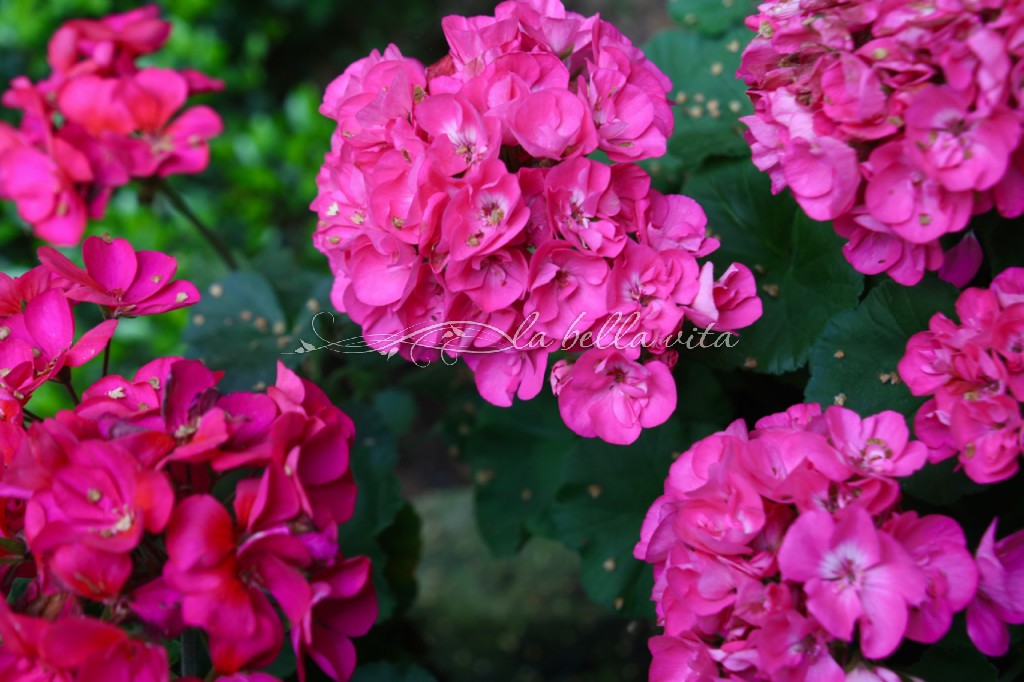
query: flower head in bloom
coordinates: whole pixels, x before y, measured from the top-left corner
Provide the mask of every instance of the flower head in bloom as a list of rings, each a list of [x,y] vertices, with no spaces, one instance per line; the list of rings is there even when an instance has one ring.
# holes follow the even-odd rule
[[[34,682],[39,671],[55,671],[69,680],[164,681],[171,675],[160,639],[194,628],[205,632],[214,669],[221,679],[267,681],[261,670],[278,658],[289,628],[301,670],[307,655],[335,680],[349,680],[356,662],[351,639],[363,635],[376,620],[377,604],[368,558],[343,556],[338,545],[338,525],[348,520],[354,511],[355,489],[347,452],[355,432],[351,421],[314,386],[281,366],[276,384],[264,393],[222,393],[216,389],[220,376],[193,359],[161,358],[141,367],[133,377],[105,376],[82,393],[82,401],[73,409],[33,424],[16,438],[0,430],[5,462],[0,479],[0,532],[6,565],[33,581],[12,612],[0,599],[0,675],[5,679]],[[113,624],[83,617],[93,606],[106,605]],[[212,494],[226,488],[230,507]],[[3,400],[4,414],[17,412]],[[48,300],[45,292],[28,303]]]
[[[1007,218],[1024,213],[1024,177],[1020,170],[1022,136],[1019,25],[1024,15],[1020,2],[1001,3],[805,2],[768,1],[746,23],[757,34],[744,53],[738,74],[746,83],[756,111],[744,119],[755,165],[770,176],[775,193],[788,186],[806,214],[817,220],[835,220],[836,231],[849,240],[843,254],[863,274],[886,273],[901,284],[915,285],[927,270],[939,270],[944,278],[962,279],[958,274],[945,272],[940,237],[963,230],[971,216],[995,208]]]
[[[911,336],[898,367],[900,375],[913,394],[929,398],[915,415],[915,430],[928,449],[930,460],[937,461],[956,456],[965,474],[978,483],[991,483],[1011,478],[1020,468],[1022,422],[1020,404],[1024,397],[1024,307],[1016,294],[1024,283],[1024,268],[1009,268],[998,275],[987,289],[971,288],[961,293],[957,303],[958,323],[938,312],[930,319],[929,329]]]
[[[191,69],[175,70],[138,67],[137,58],[157,51],[170,35],[171,23],[159,18],[159,9],[154,5],[98,19],[75,19],[56,30],[49,43],[50,76],[35,84],[20,75],[1,99],[5,106],[22,111],[19,129],[0,122],[0,198],[15,201],[19,214],[41,239],[62,247],[80,242],[88,220],[101,218],[114,188],[125,184],[133,177],[165,177],[172,174],[197,173],[205,169],[209,158],[208,140],[222,132],[221,118],[210,107],[198,106],[182,110],[190,94],[218,90],[223,84]]]
[[[108,309],[113,317],[154,315],[197,303],[200,297],[197,288],[188,281],[173,280],[177,267],[176,258],[160,252],[136,251],[126,239],[88,237],[82,247],[85,269],[79,268],[52,247],[42,247],[39,251],[40,260],[55,274],[66,280],[68,286],[66,295],[70,300],[94,303]]]
[[[499,406],[538,395],[550,366],[553,386],[566,385],[559,402],[565,422],[579,434],[618,443],[634,442],[642,430],[664,422],[676,406],[670,342],[689,323],[727,333],[753,323],[762,313],[753,277],[745,266],[733,263],[716,277],[714,264],[705,260],[719,244],[707,235],[705,215],[690,198],[653,191],[650,178],[635,162],[663,155],[673,126],[666,76],[608,22],[567,11],[559,1],[512,0],[498,4],[492,16],[445,18],[442,23],[450,54],[428,68],[391,46],[354,63],[328,86],[320,111],[337,123],[318,181],[316,247],[326,255],[335,278],[331,301],[361,326],[365,340],[374,350],[419,362],[461,356],[473,371],[482,397]],[[558,349],[574,354],[565,362],[548,361]],[[611,164],[589,157],[600,151]]]
[[[729,675],[742,670],[746,680],[894,680],[888,670],[873,663],[892,654],[904,640],[933,643],[948,631],[954,613],[964,610],[974,597],[979,575],[957,522],[945,516],[899,513],[900,495],[897,479],[911,474],[924,464],[923,444],[908,440],[904,419],[893,411],[862,417],[845,408],[807,404],[761,419],[751,431],[741,421],[696,443],[672,464],[663,494],[649,509],[633,554],[653,566],[655,584],[652,595],[664,633],[650,640],[652,680],[731,679]]]

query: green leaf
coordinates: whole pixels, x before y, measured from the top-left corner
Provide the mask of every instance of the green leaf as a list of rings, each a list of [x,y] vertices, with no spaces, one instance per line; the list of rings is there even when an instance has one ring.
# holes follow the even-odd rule
[[[520,549],[554,497],[563,480],[566,462],[578,439],[562,422],[553,396],[546,391],[529,402],[518,402],[508,409],[487,405],[481,409],[475,428],[466,441],[462,452],[474,469],[476,515],[482,537],[495,556],[510,556]]]
[[[865,415],[893,409],[910,418],[926,399],[913,396],[898,377],[897,364],[904,355],[907,341],[914,334],[927,329],[929,320],[937,311],[952,315],[958,289],[929,276],[915,287],[904,287],[892,281],[886,281],[874,288],[856,309],[842,312],[829,321],[811,352],[810,366],[811,378],[806,390],[806,399],[827,406],[837,401],[836,395],[848,407]]]
[[[680,174],[697,168],[708,158],[714,156],[738,157],[748,154],[748,146],[742,136],[743,126],[736,119],[753,111],[743,82],[734,77],[740,61],[740,49],[752,36],[746,29],[737,29],[722,37],[713,39],[694,33],[678,30],[668,30],[655,35],[645,47],[646,55],[672,80],[673,88],[669,95],[677,104],[675,108],[675,130],[668,144],[668,152],[665,157],[646,165],[656,180],[663,178],[677,187],[682,179]]]
[[[685,27],[689,27],[708,35],[718,35],[731,28],[742,25],[745,17],[756,12],[756,4],[750,0],[669,0],[668,11],[673,20]],[[746,44],[753,35],[749,30]]]
[[[350,682],[437,682],[436,678],[425,670],[417,666],[390,662],[375,662],[357,667]]]
[[[280,355],[288,326],[274,289],[262,275],[248,271],[235,271],[215,283],[204,293],[202,301],[190,309],[190,322],[184,333],[188,356],[203,360],[211,369],[227,371],[219,387],[223,390],[253,390],[273,384],[276,374],[276,362],[279,358],[294,367],[298,356]]]
[[[908,478],[901,481],[902,490],[909,496],[933,505],[947,507],[967,495],[984,491],[987,487],[975,483],[961,471],[957,471],[958,463],[956,457],[937,463],[928,463],[920,470]]]
[[[961,682],[966,679],[975,682],[996,682],[998,678],[998,670],[993,663],[975,648],[969,644],[955,647],[938,644],[928,648],[920,660],[905,672],[928,682]]]
[[[652,582],[650,567],[632,557],[632,550],[639,538],[643,519],[651,503],[662,494],[664,481],[672,461],[685,447],[684,437],[677,422],[670,422],[656,429],[646,430],[638,441],[627,448],[594,440],[583,441],[572,452],[568,465],[569,476],[550,512],[550,531],[552,536],[581,553],[581,580],[586,593],[595,601],[636,615],[651,616],[650,593]]]
[[[394,435],[384,419],[373,410],[361,405],[346,405],[344,409],[357,425],[357,434],[351,453],[350,464],[358,490],[353,517],[339,528],[339,545],[347,556],[362,555],[369,556],[373,562],[374,582],[377,589],[379,609],[378,622],[385,621],[393,615],[400,604],[404,605],[403,593],[408,591],[407,584],[393,589],[388,576],[389,567],[392,561],[404,562],[411,557],[392,556],[383,545],[382,537],[394,524],[405,504],[394,471],[398,457]],[[399,549],[411,547],[409,541],[394,543]],[[418,557],[418,549],[410,554],[414,564]],[[408,529],[409,519],[403,519],[403,530]],[[418,536],[418,526],[411,530]]]
[[[847,263],[841,252],[842,242],[829,224],[812,221],[800,210],[788,194],[771,196],[769,179],[747,159],[721,163],[702,170],[687,182],[684,191],[698,201],[707,213],[709,229],[721,240],[721,248],[711,257],[723,269],[731,260],[743,263],[755,272],[764,309],[763,317],[748,328],[741,330],[735,348],[715,352],[713,356],[729,367],[744,365],[769,374],[780,374],[797,370],[806,364],[812,347],[830,318],[840,312],[855,306],[863,287],[863,277]]]
[[[281,649],[273,662],[262,671],[266,673],[282,679],[287,678],[295,673],[297,668],[297,661],[294,649],[288,642]]]

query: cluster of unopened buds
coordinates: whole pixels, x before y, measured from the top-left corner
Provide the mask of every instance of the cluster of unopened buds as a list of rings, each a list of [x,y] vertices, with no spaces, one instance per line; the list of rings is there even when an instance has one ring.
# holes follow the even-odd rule
[[[930,461],[937,462],[956,456],[965,474],[978,483],[993,483],[1011,478],[1019,470],[1023,433],[1020,405],[1024,400],[1024,268],[1010,268],[995,277],[988,288],[970,288],[960,294],[956,306],[959,324],[938,312],[930,319],[928,331],[919,332],[910,338],[898,368],[901,377],[914,395],[930,397],[916,413],[914,429],[919,439],[928,446]]]
[[[160,313],[196,303],[200,298],[193,284],[175,279],[176,259],[159,252],[136,251],[123,239],[90,237],[83,244],[84,269],[50,247],[40,248],[41,265],[16,279],[0,273],[0,457],[0,679],[12,682],[41,680],[160,682],[173,679],[164,641],[186,635],[205,642],[217,679],[233,682],[267,682],[277,679],[259,670],[276,660],[288,635],[301,671],[308,655],[334,680],[348,680],[356,663],[351,638],[364,634],[376,620],[377,608],[368,559],[340,554],[337,527],[353,514],[356,491],[348,456],[354,425],[318,388],[279,365],[276,384],[262,393],[220,393],[216,387],[221,375],[196,361],[172,357],[153,360],[129,378],[106,374],[78,396],[69,371],[104,352],[121,318]],[[47,419],[30,410],[33,392],[48,380],[66,385],[76,405]],[[75,340],[73,305],[97,304],[104,320]]]
[[[768,0],[747,25],[758,33],[746,50],[738,74],[748,84],[756,113],[744,119],[755,165],[770,175],[775,193],[788,186],[806,213],[815,220],[833,220],[836,231],[848,240],[843,251],[851,264],[865,274],[887,273],[900,284],[916,284],[926,271],[948,267],[950,280],[963,287],[976,272],[981,253],[974,241],[944,256],[939,238],[965,229],[972,215],[996,209],[1006,218],[1024,214],[1024,147],[1020,146],[1024,106],[1024,4],[1017,2],[927,2],[866,0],[821,2]]]
[[[651,682],[717,679],[826,682],[894,682],[900,678],[883,663],[906,640],[930,644],[944,637],[955,613],[967,608],[968,634],[985,654],[1002,655],[1008,646],[1007,623],[1024,623],[1024,596],[1016,587],[1024,577],[1024,531],[995,543],[995,520],[972,559],[963,531],[951,517],[902,511],[899,480],[926,466],[928,450],[923,443],[910,440],[906,421],[895,411],[863,418],[845,407],[805,404],[760,420],[750,432],[741,421],[696,443],[673,463],[664,492],[647,514],[634,555],[654,565],[654,600],[665,633],[652,639]]]
[[[716,278],[711,262],[698,262],[719,246],[707,233],[705,214],[692,199],[653,191],[649,176],[633,162],[663,155],[673,124],[666,77],[609,22],[568,12],[556,1],[522,0],[500,3],[491,17],[448,16],[443,23],[451,53],[429,68],[391,48],[354,63],[327,88],[321,112],[339,123],[318,179],[316,246],[327,255],[335,277],[332,302],[362,327],[365,341],[376,350],[420,361],[462,356],[473,371],[481,396],[497,406],[535,397],[543,386],[551,354],[562,349],[572,355],[554,363],[549,378],[565,422],[579,434],[616,443],[632,443],[643,429],[663,423],[677,406],[671,370],[676,354],[671,347],[686,323],[725,332],[748,326],[762,314],[753,277],[745,266],[733,263]],[[611,165],[591,156],[603,152]]]
[[[41,239],[61,246],[74,245],[81,241],[88,219],[102,218],[113,189],[135,178],[162,178],[172,174],[199,173],[209,161],[208,139],[222,132],[221,118],[209,107],[197,106],[181,111],[190,95],[219,90],[223,84],[191,69],[140,68],[135,60],[158,50],[170,36],[171,24],[160,18],[156,5],[98,19],[76,19],[65,24],[50,38],[49,61],[52,73],[37,84],[22,76],[15,78],[1,103],[22,113],[18,129],[0,121],[0,198],[15,201],[20,215]]]

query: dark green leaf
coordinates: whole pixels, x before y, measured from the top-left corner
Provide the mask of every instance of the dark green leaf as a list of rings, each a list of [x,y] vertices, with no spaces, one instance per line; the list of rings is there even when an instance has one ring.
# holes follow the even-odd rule
[[[387,662],[376,662],[358,666],[350,682],[437,682],[435,677],[428,672],[417,666]]]
[[[377,588],[379,607],[379,621],[387,620],[395,611],[398,597],[391,588],[387,575],[387,567],[392,559],[381,545],[381,535],[393,524],[405,504],[394,470],[398,458],[394,436],[383,419],[375,411],[362,406],[345,406],[345,411],[357,423],[358,429],[350,460],[358,491],[354,516],[339,528],[339,541],[343,552],[348,556],[365,555],[372,559],[374,567],[374,581]]]
[[[753,326],[739,331],[738,345],[717,355],[728,366],[744,365],[769,374],[779,374],[796,370],[805,365],[811,349],[828,320],[837,313],[855,306],[863,286],[863,278],[846,261],[841,252],[842,241],[833,231],[831,225],[810,220],[788,195],[771,196],[769,179],[746,159],[721,163],[703,170],[688,181],[683,190],[699,202],[708,215],[708,228],[721,239],[721,248],[712,257],[723,268],[731,261],[739,261],[754,270],[765,313]]]
[[[546,391],[529,402],[517,402],[512,408],[500,408],[488,405],[480,410],[478,421],[463,450],[465,459],[472,464],[476,484],[476,514],[481,534],[495,556],[508,556],[516,553],[527,539],[531,525],[539,519],[562,483],[566,462],[577,439],[562,423],[554,398]]]
[[[925,399],[914,397],[898,377],[897,364],[904,354],[908,339],[914,334],[927,329],[929,319],[937,312],[952,314],[957,291],[954,287],[930,277],[915,287],[905,287],[888,280],[873,289],[856,310],[842,312],[829,321],[812,351],[810,363],[811,379],[806,390],[806,399],[827,406],[836,402],[836,396],[843,396],[839,401],[862,414],[871,414],[886,410],[895,410],[910,418]]]
[[[212,369],[227,371],[220,385],[221,390],[252,390],[274,383],[278,358],[294,367],[299,356],[280,355],[283,348],[281,344],[288,326],[274,290],[264,277],[254,272],[238,271],[230,274],[210,287],[200,303],[190,308],[190,322],[184,333],[188,356],[201,359]]]
[[[719,35],[728,29],[743,25],[743,20],[747,15],[756,13],[756,4],[750,0],[669,0],[669,14],[677,22],[685,27],[690,27],[707,35]],[[744,45],[754,36],[750,31]]]
[[[639,538],[643,519],[651,503],[662,494],[664,481],[674,457],[680,453],[684,445],[684,436],[676,422],[670,422],[659,428],[645,431],[637,442],[628,447],[615,446],[596,440],[583,441],[572,453],[568,466],[569,476],[550,512],[550,531],[553,536],[581,553],[581,575],[584,588],[590,597],[597,602],[640,615],[650,615],[651,568],[633,558],[632,551]]]
[[[908,673],[928,682],[962,682],[967,679],[973,682],[995,682],[998,678],[998,670],[989,660],[975,648],[969,645],[953,647],[936,645],[929,648],[918,662],[907,670]]]
[[[707,158],[714,156],[742,156],[749,153],[747,144],[742,137],[743,126],[737,120],[739,116],[750,114],[752,110],[743,82],[733,77],[739,65],[740,49],[751,37],[751,32],[740,28],[721,38],[713,39],[682,30],[670,30],[659,33],[645,46],[646,55],[672,80],[673,88],[669,95],[675,102],[675,131],[669,141],[668,155],[646,165],[656,180],[662,177],[677,187],[682,179],[679,173],[695,169]]]

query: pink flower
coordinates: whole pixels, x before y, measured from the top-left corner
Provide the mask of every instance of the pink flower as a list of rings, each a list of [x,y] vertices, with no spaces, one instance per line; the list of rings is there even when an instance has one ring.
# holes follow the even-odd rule
[[[520,100],[507,118],[511,133],[528,154],[537,158],[562,159],[590,153],[597,147],[598,139],[593,121],[584,102],[576,95],[564,90],[550,89],[530,94]]]
[[[132,174],[137,177],[157,176],[164,177],[173,174],[195,174],[205,169],[209,160],[208,140],[222,133],[223,125],[219,116],[208,106],[197,106],[187,110],[174,118],[177,111],[184,105],[189,93],[188,80],[173,70],[148,68],[123,81],[120,95],[136,129],[140,132],[139,143],[131,148]]]
[[[942,267],[938,271],[939,278],[952,284],[958,288],[965,288],[979,271],[983,258],[981,247],[973,232],[968,232],[945,256]]]
[[[606,290],[609,268],[605,259],[573,249],[568,243],[553,239],[541,246],[530,259],[529,296],[524,306],[524,313],[528,321],[533,314],[537,318],[530,331],[542,331],[551,336],[554,343],[559,343],[571,328],[581,333],[590,327],[608,311]]]
[[[1006,172],[1012,152],[1020,138],[1020,121],[1006,108],[972,115],[968,113],[968,100],[949,87],[932,86],[916,94],[906,112],[907,140],[905,149],[926,173],[952,191],[985,190],[996,184]]]
[[[783,679],[829,682],[844,682],[845,676],[842,669],[829,652],[827,634],[814,619],[801,617],[798,613],[789,612],[768,623],[760,633],[759,643],[763,648],[762,655],[764,670]],[[789,674],[787,678],[781,678],[781,674]]]
[[[163,474],[144,470],[132,456],[114,444],[83,442],[69,450],[67,463],[55,472],[52,481],[47,488],[33,492],[26,510],[26,538],[37,556],[44,557],[54,572],[68,588],[88,598],[99,599],[112,597],[120,591],[131,570],[131,561],[128,555],[139,543],[144,531],[159,533],[166,524],[173,505],[173,491]]]
[[[893,411],[886,411],[863,420],[853,411],[842,407],[831,406],[824,412],[830,441],[852,471],[863,472],[863,474],[890,477],[906,477],[923,467],[927,458],[927,448],[920,442],[909,442],[909,431],[903,416]]]
[[[865,192],[865,205],[872,215],[902,238],[913,243],[924,243],[963,228],[969,220],[973,203],[971,195],[967,192],[949,190],[917,168],[895,142],[873,150],[868,162],[872,170]]]
[[[350,639],[365,634],[377,619],[377,598],[371,578],[371,567],[368,559],[360,557],[341,561],[313,576],[311,582],[312,595],[311,604],[303,621],[291,631],[291,639],[298,661],[304,661],[306,655],[313,659],[325,673],[334,680],[343,681],[350,678],[355,667],[355,649]],[[304,665],[300,663],[298,667],[300,682],[306,679]]]
[[[70,246],[78,243],[84,233],[87,217],[87,207],[76,185],[88,184],[93,178],[93,173],[85,157],[57,140],[54,158],[31,146],[19,146],[0,154],[0,196],[16,202],[19,214],[33,229],[40,238],[60,246]]]
[[[452,260],[461,260],[490,253],[507,244],[519,235],[529,216],[529,211],[520,201],[521,192],[514,175],[509,174],[501,161],[494,160],[481,163],[467,179],[467,185],[456,193],[444,213],[443,220],[451,234],[450,251]]]
[[[71,76],[86,73],[131,69],[135,57],[154,52],[162,46],[171,32],[171,23],[159,18],[159,8],[154,4],[118,14],[111,14],[98,20],[88,19],[76,19],[65,23],[53,35],[49,44],[49,64],[57,74]]]
[[[70,284],[67,295],[70,300],[91,302],[109,308],[113,317],[150,315],[166,312],[199,302],[200,296],[195,286],[183,280],[171,281],[177,269],[176,259],[163,253],[151,251],[137,251],[124,239],[89,237],[83,244],[84,270],[77,267],[69,259],[50,247],[42,247],[39,251],[40,260],[56,274],[67,280]]]
[[[468,168],[485,160],[497,158],[500,147],[500,121],[492,117],[485,118],[466,100],[455,95],[439,94],[425,99],[416,109],[416,122],[435,140],[430,148],[441,171],[452,176],[465,172]]]
[[[906,630],[909,607],[920,604],[925,596],[926,578],[911,557],[890,535],[875,528],[869,515],[861,507],[850,507],[837,513],[835,519],[827,512],[813,511],[803,513],[788,531],[779,552],[779,564],[783,579],[803,583],[808,610],[829,633],[845,641],[852,639],[854,625],[860,623],[861,650],[867,658],[884,658],[896,649]]]
[[[972,641],[981,652],[989,656],[997,657],[1005,654],[1009,647],[1009,633],[1007,624],[1024,624],[1024,532],[1017,532],[997,542],[995,538],[997,519],[993,519],[979,545],[976,554],[978,577],[977,593],[967,609],[967,631]]]
[[[670,372],[664,364],[654,360],[643,365],[616,349],[591,349],[584,353],[572,367],[571,375],[565,379],[558,397],[559,410],[568,427],[584,437],[599,437],[614,444],[630,444],[638,438],[642,428],[650,428],[661,424],[671,415],[676,405],[676,395]]]
[[[0,396],[9,396],[24,403],[30,394],[44,382],[56,376],[62,368],[80,366],[97,356],[107,344],[118,324],[116,320],[106,320],[84,334],[78,341],[74,342],[74,321],[69,303],[62,291],[50,288],[29,301],[21,312],[0,320],[0,366],[3,370],[0,379]]]
[[[951,414],[950,423],[950,438],[961,452],[960,460],[966,474],[973,480],[980,483],[990,483],[1005,480],[1013,476],[1019,469],[1021,413],[1019,403],[1011,396],[999,396],[978,400],[967,399],[957,403]]]
[[[782,159],[783,174],[796,199],[807,215],[816,220],[830,220],[846,212],[853,206],[861,180],[855,151],[842,142],[826,137],[811,141],[801,138],[795,138],[790,142]]]
[[[906,512],[891,519],[882,527],[910,553],[927,578],[926,598],[920,605],[911,607],[906,632],[906,638],[919,642],[934,643],[941,639],[950,628],[953,614],[964,609],[973,598],[977,584],[977,571],[973,560],[966,548],[966,540],[960,527],[952,518],[936,515],[920,517],[915,512]]]

